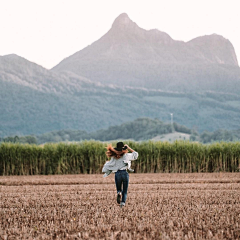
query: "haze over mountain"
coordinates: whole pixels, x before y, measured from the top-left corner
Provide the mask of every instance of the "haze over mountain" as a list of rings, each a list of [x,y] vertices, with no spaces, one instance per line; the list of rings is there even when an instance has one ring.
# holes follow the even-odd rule
[[[79,76],[71,72],[67,73],[63,73],[59,74],[48,70],[19,56],[15,54],[10,54],[12,55],[0,56],[0,72],[1,80],[6,81],[4,82],[12,83],[31,88],[39,91],[51,93],[65,93],[72,94],[77,91],[78,91],[87,86],[89,88],[95,85],[100,85],[95,83],[94,83],[88,79]]]
[[[237,85],[240,83],[240,71],[234,49],[230,41],[216,34],[199,37],[187,42],[173,40],[168,34],[155,29],[147,31],[141,28],[129,18],[127,14],[123,13],[114,22],[111,29],[102,37],[94,43],[69,57],[65,59],[52,69],[56,72],[70,71],[82,76],[89,78],[93,81],[120,86],[134,86],[172,91],[196,92],[209,90],[216,91],[226,91],[238,93],[240,89]],[[229,86],[230,81],[234,87]],[[227,85],[230,89],[225,89]]]
[[[40,134],[51,131],[67,129],[76,129],[90,132],[116,125],[142,117],[157,118],[168,123],[170,119],[170,113],[174,113],[174,121],[189,128],[194,128],[201,132],[205,130],[212,131],[220,128],[231,129],[240,129],[240,72],[233,46],[229,41],[218,35],[213,35],[196,38],[186,43],[181,41],[175,41],[167,34],[158,30],[145,30],[139,27],[125,14],[121,14],[114,22],[108,33],[91,45],[65,59],[52,70],[48,70],[17,55],[0,56],[0,137],[15,135]]]

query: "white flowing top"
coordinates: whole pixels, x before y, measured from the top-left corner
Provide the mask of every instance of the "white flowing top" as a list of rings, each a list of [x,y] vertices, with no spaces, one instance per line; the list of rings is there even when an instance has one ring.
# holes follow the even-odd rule
[[[105,173],[104,176],[105,177],[112,173],[112,172],[116,172],[119,170],[125,170],[131,166],[131,161],[136,160],[138,157],[138,152],[135,151],[131,153],[125,153],[121,158],[117,159],[113,157],[109,160],[111,161],[106,162],[103,167],[102,172]]]

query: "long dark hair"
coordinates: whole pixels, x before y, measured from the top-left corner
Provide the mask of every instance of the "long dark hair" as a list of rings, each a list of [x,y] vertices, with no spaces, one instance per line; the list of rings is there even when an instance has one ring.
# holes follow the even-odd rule
[[[125,153],[128,153],[128,149],[120,151],[115,150],[112,146],[112,144],[108,144],[107,148],[106,146],[107,151],[106,152],[107,157],[113,157],[117,159],[121,158]]]

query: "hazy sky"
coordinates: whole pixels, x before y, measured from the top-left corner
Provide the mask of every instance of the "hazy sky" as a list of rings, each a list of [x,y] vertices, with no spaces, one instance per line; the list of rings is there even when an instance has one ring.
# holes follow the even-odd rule
[[[125,12],[138,26],[147,30],[152,29],[158,29],[169,34],[173,39],[187,41],[199,36],[216,33],[230,40],[234,47],[237,55],[238,61],[240,62],[240,30],[239,25],[240,21],[239,6],[240,0],[129,0],[21,0],[0,0],[0,56],[14,53],[40,65],[46,68],[51,68],[57,64],[63,59],[71,55],[97,40],[109,30],[116,17]]]

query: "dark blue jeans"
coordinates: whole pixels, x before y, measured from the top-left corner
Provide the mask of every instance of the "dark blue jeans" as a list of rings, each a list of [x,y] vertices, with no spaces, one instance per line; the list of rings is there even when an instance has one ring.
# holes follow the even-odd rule
[[[118,170],[115,174],[115,181],[116,185],[117,193],[122,192],[122,201],[120,201],[125,203],[127,198],[127,193],[129,181],[129,175],[127,171],[125,170]]]

